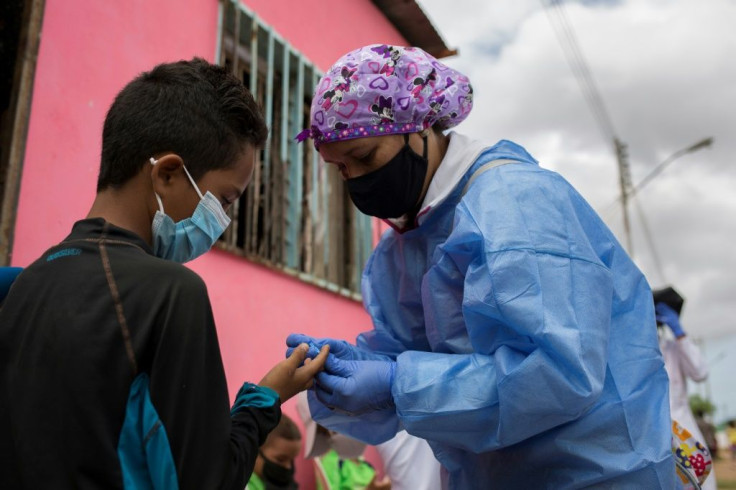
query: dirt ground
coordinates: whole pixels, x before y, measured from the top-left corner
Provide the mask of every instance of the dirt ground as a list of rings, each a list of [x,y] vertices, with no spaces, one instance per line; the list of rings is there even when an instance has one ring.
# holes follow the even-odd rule
[[[726,455],[726,457],[715,461],[714,467],[717,478],[719,489],[736,489],[736,462],[731,461],[730,455]]]

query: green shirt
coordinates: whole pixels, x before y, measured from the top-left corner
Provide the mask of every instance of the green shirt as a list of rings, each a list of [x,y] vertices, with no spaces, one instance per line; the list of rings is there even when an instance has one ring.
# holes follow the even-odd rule
[[[361,459],[351,460],[341,460],[336,451],[331,450],[324,455],[315,459],[316,485],[318,490],[362,490],[372,481],[375,475],[375,470],[369,463]],[[327,488],[322,484],[326,479]]]
[[[253,472],[246,486],[246,490],[265,490],[265,484],[255,472]]]

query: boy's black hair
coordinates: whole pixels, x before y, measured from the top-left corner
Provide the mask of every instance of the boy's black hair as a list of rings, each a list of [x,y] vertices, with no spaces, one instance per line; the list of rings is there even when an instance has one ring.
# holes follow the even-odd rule
[[[264,444],[264,447],[273,441],[273,439],[280,438],[292,441],[299,441],[302,437],[299,429],[291,418],[289,418],[286,414],[282,414],[281,418],[278,424],[269,434]]]
[[[97,187],[98,192],[110,187],[119,187],[136,175],[155,153],[172,152],[178,154],[195,180],[207,172],[233,166],[247,143],[259,148],[265,143],[268,131],[261,111],[250,93],[237,78],[222,67],[213,65],[199,57],[189,61],[161,64],[142,74],[126,85],[115,99],[107,114],[103,130],[101,164]]]

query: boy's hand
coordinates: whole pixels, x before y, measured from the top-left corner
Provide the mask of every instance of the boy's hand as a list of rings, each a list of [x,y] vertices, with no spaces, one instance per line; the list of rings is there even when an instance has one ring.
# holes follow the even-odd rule
[[[295,394],[312,386],[314,376],[323,369],[329,350],[329,345],[325,345],[317,356],[309,362],[304,363],[309,348],[308,344],[300,344],[288,358],[275,365],[258,384],[272,389],[277,392],[282,403],[294,396]]]
[[[374,477],[366,488],[366,490],[391,490],[391,481],[388,476],[384,476],[384,478],[380,480],[377,479],[377,474]]]
[[[329,345],[331,354],[343,360],[393,360],[387,356],[362,349],[345,341],[336,339],[326,338],[317,338],[301,334],[290,334],[287,338],[286,343],[288,347],[285,355],[290,356],[295,348],[302,343],[307,343],[310,347],[307,357],[312,357],[316,356],[323,345]]]

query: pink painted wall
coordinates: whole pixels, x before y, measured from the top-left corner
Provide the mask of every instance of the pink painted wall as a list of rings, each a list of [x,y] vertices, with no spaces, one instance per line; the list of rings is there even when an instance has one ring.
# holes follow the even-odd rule
[[[238,257],[215,249],[190,265],[207,283],[214,312],[223,360],[227,371],[229,391],[233,397],[244,381],[258,382],[274,364],[284,358],[285,348],[284,339],[292,332],[301,332],[320,337],[328,336],[354,340],[358,333],[371,329],[370,319],[359,304],[264,267],[249,263]],[[313,470],[310,463],[300,458],[297,462],[297,473],[303,489],[313,489]],[[295,400],[291,399],[283,405],[283,411],[304,429],[295,407]],[[380,461],[374,453],[369,458],[374,465],[380,467]]]
[[[44,18],[15,230],[12,265],[25,266],[67,235],[73,223],[85,216],[94,198],[104,117],[116,93],[135,76],[158,63],[199,56],[212,61],[216,50],[218,1],[214,0],[189,0],[93,2],[81,0],[47,0]],[[233,397],[244,380],[258,382],[271,366],[283,358],[285,336],[294,331],[353,340],[358,333],[370,328],[370,320],[359,304],[221,251],[213,251],[190,265],[207,283],[214,311],[230,392]],[[324,1],[277,2],[270,0],[247,0],[247,6],[322,69],[326,69],[343,53],[367,43],[406,43],[369,0],[333,3],[334,9],[324,10]],[[298,461],[297,470],[302,488],[313,489],[313,471],[305,461]],[[293,400],[285,404],[284,411],[299,423]],[[369,460],[380,467],[375,451],[369,453]]]
[[[261,18],[321,69],[326,70],[343,54],[365,45],[379,43],[406,45],[406,41],[370,0],[328,2],[324,0],[279,1],[269,0],[243,0],[244,4]]]
[[[129,0],[118,2],[91,2],[80,0],[47,0],[45,8],[18,207],[12,263],[16,265],[27,265],[48,247],[66,236],[73,222],[86,214],[94,198],[101,146],[101,133],[105,114],[115,95],[132,78],[158,63],[199,56],[213,60],[217,35],[217,1],[181,0],[166,2],[152,2],[144,0]]]

